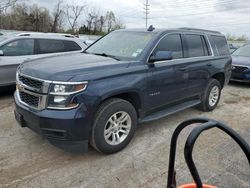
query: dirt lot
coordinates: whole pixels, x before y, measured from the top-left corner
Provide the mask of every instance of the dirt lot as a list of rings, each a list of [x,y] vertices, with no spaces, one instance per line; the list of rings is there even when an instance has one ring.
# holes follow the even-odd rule
[[[57,187],[61,188],[68,187],[130,187],[165,187],[167,182],[167,177],[169,144],[172,133],[179,122],[188,118],[198,116],[204,116],[213,118],[224,121],[239,133],[250,143],[250,86],[239,84],[231,84],[224,89],[222,99],[218,107],[215,111],[208,113],[203,113],[193,108],[154,122],[143,124],[139,127],[134,138],[127,148],[117,154],[109,155],[103,155],[98,153],[93,150],[85,154],[79,155],[67,153],[56,148],[27,128],[19,128],[14,119],[13,112],[14,106],[12,97],[10,93],[0,95],[0,187]],[[194,158],[204,182],[227,188],[250,188],[250,168],[245,156],[238,146],[227,136],[216,129],[214,129],[203,134],[198,140],[194,150]],[[179,183],[192,182],[183,158],[183,147],[186,137],[191,129],[187,129],[180,138],[177,160],[177,179]]]

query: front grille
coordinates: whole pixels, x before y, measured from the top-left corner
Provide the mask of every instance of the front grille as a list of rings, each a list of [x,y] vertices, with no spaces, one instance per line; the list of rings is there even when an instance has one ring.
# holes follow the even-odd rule
[[[240,66],[233,66],[232,72],[233,71],[235,73],[241,73],[250,68],[246,67]]]
[[[41,89],[43,83],[42,82],[42,81],[37,80],[27,77],[20,75],[18,77],[19,81],[20,81],[24,84],[30,87],[37,89]]]
[[[39,102],[39,97],[31,95],[27,93],[20,91],[19,94],[20,98],[22,102],[26,103],[26,104],[36,108],[38,108]]]

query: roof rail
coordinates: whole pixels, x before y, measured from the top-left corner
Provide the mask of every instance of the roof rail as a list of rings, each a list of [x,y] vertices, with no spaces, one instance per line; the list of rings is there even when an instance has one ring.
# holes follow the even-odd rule
[[[26,33],[17,33],[16,36],[30,36],[34,34],[39,35],[39,34],[43,34],[44,33],[40,33],[36,32],[38,33],[33,32],[35,33],[29,32],[31,33],[28,32]]]
[[[186,27],[182,27],[178,29],[188,30],[199,31],[203,32],[207,32],[221,34],[221,32],[210,30],[203,29],[191,28]]]
[[[75,36],[71,34],[63,33],[44,33],[48,35],[60,36],[72,38],[75,38]]]
[[[39,35],[43,35],[58,36],[71,38],[75,38],[75,36],[70,34],[58,33],[49,33],[35,32],[27,33],[29,32],[25,33],[19,33],[15,35],[18,36],[26,36]]]

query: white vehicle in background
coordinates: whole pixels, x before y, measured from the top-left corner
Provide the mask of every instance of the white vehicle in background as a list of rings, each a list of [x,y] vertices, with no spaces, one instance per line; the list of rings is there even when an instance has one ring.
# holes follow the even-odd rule
[[[92,44],[98,40],[100,37],[101,39],[101,36],[95,35],[80,35],[78,36],[81,41],[88,46]]]
[[[56,54],[60,54],[77,53],[81,52],[88,46],[81,41],[81,40],[77,38],[72,35],[66,34],[39,33],[15,33],[10,34],[2,35],[0,37],[0,91],[4,88],[10,86],[15,85],[15,78],[16,70],[19,65],[25,61],[31,60],[44,57],[52,56]]]

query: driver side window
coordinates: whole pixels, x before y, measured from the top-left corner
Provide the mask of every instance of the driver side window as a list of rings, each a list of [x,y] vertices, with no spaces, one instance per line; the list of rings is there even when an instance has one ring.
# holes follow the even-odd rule
[[[4,54],[4,56],[18,56],[29,55],[33,55],[34,53],[34,40],[32,39],[21,39],[17,40],[10,42],[6,44],[1,47],[0,46],[0,50],[2,50]]]
[[[168,51],[172,52],[172,59],[178,59],[183,58],[183,54],[182,43],[180,34],[169,34],[171,35],[167,35],[163,38],[161,40],[158,44],[156,48],[155,49],[153,54],[156,54],[157,51]]]

